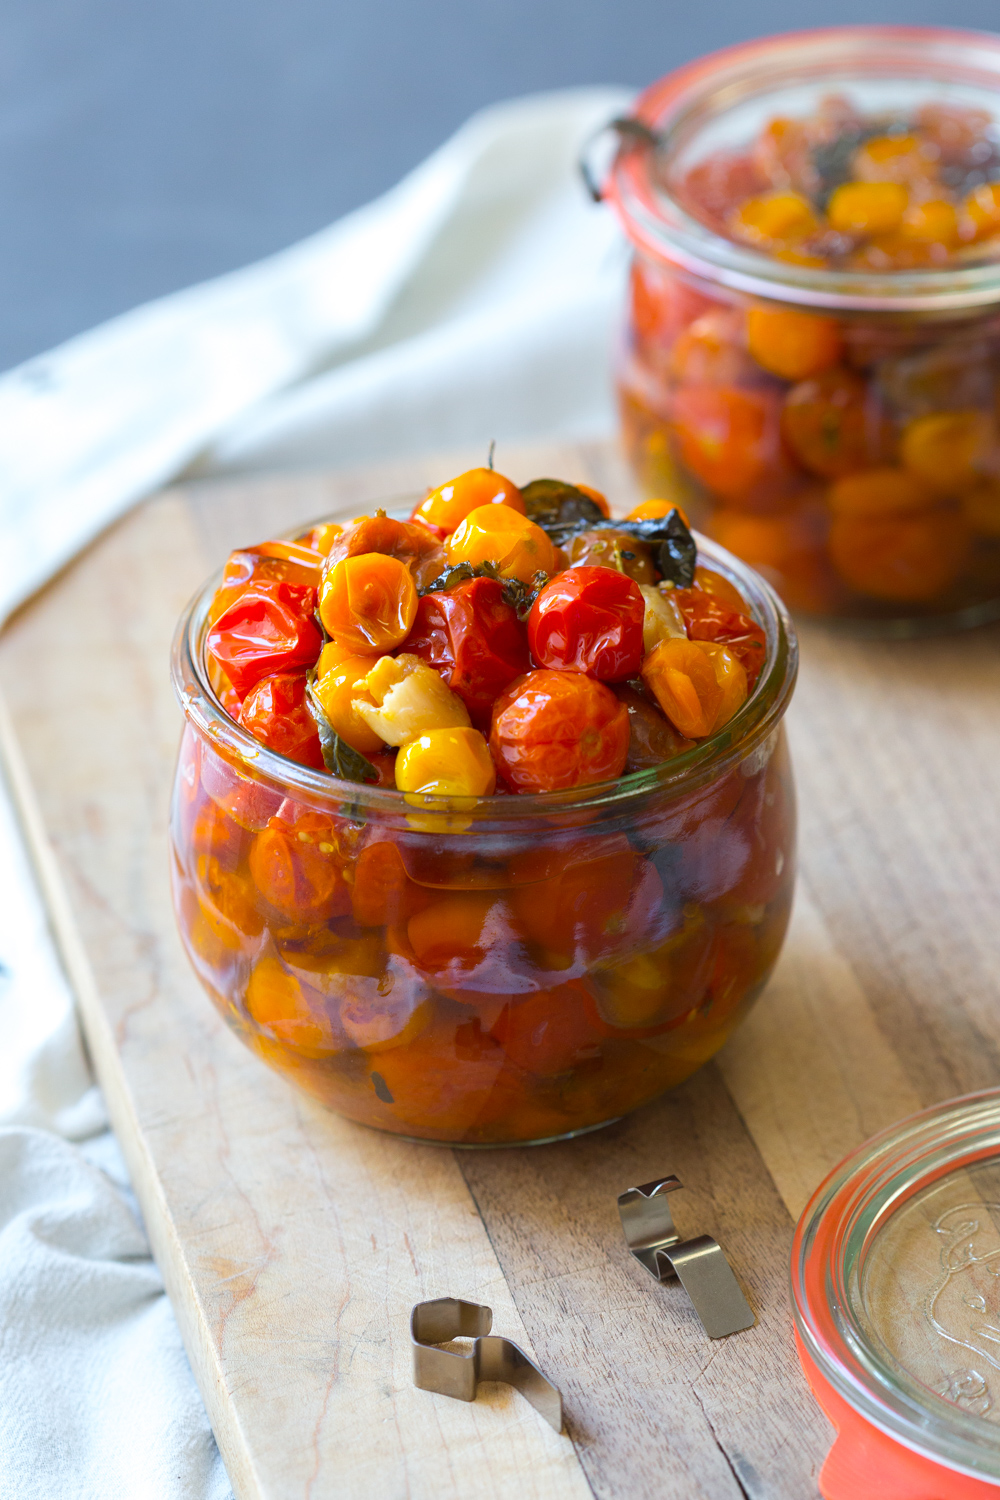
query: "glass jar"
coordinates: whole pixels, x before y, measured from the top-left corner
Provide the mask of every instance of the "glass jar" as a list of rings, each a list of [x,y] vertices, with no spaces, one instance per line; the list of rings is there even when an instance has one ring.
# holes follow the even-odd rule
[[[948,1101],[909,1118],[865,1143],[828,1176],[806,1207],[796,1229],[791,1260],[793,1301],[799,1350],[807,1378],[839,1433],[820,1476],[821,1491],[828,1500],[993,1500],[1000,1494],[1000,1137],[1000,1089]]]
[[[782,721],[793,688],[798,654],[790,621],[765,582],[718,548],[702,540],[701,560],[735,584],[767,636],[767,660],[754,693],[721,732],[675,759],[608,784],[543,795],[498,795],[445,809],[431,799],[337,780],[272,753],[227,716],[209,686],[203,652],[213,578],[181,620],[173,652],[173,682],[186,717],[171,813],[173,892],[182,939],[199,978],[228,1024],[266,1062],[327,1105],[354,1120],[414,1139],[478,1146],[551,1140],[606,1124],[683,1080],[715,1053],[758,995],[778,957],[789,915],[794,875],[794,797]]]
[[[625,446],[645,492],[677,499],[699,528],[763,572],[793,609],[846,622],[870,633],[907,634],[979,622],[1000,616],[1000,436],[997,401],[1000,360],[1000,39],[980,34],[924,28],[849,27],[779,36],[723,50],[661,79],[639,98],[604,187],[635,248],[618,383]],[[877,179],[879,196],[860,209],[835,196],[844,180],[861,174]],[[971,119],[981,136],[955,144]],[[875,234],[881,214],[900,227]]]

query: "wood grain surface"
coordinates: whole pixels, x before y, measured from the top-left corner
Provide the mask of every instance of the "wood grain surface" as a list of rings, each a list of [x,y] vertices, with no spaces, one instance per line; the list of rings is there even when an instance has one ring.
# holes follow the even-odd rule
[[[786,1266],[794,1219],[826,1170],[868,1134],[918,1106],[998,1080],[1000,940],[1000,630],[989,629],[929,642],[860,642],[813,625],[803,631],[802,679],[789,718],[800,795],[802,878],[787,948],[766,995],[714,1064],[658,1102],[605,1132],[556,1146],[473,1153],[411,1146],[340,1121],[298,1095],[241,1048],[203,997],[178,945],[166,890],[165,816],[180,720],[167,684],[166,657],[173,625],[187,597],[234,545],[320,515],[415,490],[466,463],[455,455],[351,476],[287,477],[181,488],[156,497],[120,523],[15,619],[0,639],[0,677],[54,856],[45,874],[79,993],[91,1048],[237,1496],[276,1500],[335,1496],[560,1496],[809,1499],[831,1434],[799,1375],[791,1340]],[[472,1407],[411,1388],[407,1315],[413,1301],[447,1293],[490,1303],[496,1330],[523,1342],[565,1394],[568,1436],[558,1437],[511,1391],[487,1387]],[[679,1288],[658,1288],[625,1251],[614,1199],[626,1187],[670,1171],[686,1185],[674,1204],[681,1232],[717,1235],[759,1315],[756,1329],[710,1344]],[[629,485],[613,449],[590,445],[506,456],[515,479],[551,471],[597,484],[626,504]]]

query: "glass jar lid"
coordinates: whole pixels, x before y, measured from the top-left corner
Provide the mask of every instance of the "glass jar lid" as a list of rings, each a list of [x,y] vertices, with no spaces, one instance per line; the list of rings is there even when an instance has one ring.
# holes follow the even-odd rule
[[[866,1143],[844,1161],[817,1190],[800,1219],[793,1242],[791,1272],[795,1323],[808,1357],[831,1386],[860,1415],[898,1443],[956,1471],[987,1482],[1000,1479],[1000,1088],[950,1101],[911,1117]]]
[[[815,255],[773,254],[743,241],[694,202],[689,187],[693,168],[713,162],[748,162],[751,145],[769,121],[799,122],[844,107],[856,114],[856,130],[874,120],[886,133],[900,132],[929,107],[980,120],[983,160],[968,159],[965,174],[951,173],[960,192],[1000,181],[1000,39],[987,34],[936,28],[860,26],[792,33],[725,49],[677,70],[641,94],[604,188],[636,245],[692,274],[738,291],[801,305],[870,312],[918,312],[947,316],[1000,303],[1000,239],[959,248],[946,264],[899,269],[845,268],[843,259],[816,263]],[[843,163],[828,165],[832,183],[844,176]],[[835,128],[825,153],[836,155],[839,142]],[[823,182],[816,187],[814,203],[826,202]]]

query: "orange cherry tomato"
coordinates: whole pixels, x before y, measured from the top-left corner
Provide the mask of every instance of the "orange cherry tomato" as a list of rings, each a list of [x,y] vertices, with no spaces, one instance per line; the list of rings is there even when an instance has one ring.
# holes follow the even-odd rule
[[[758,516],[734,509],[719,509],[712,516],[708,529],[713,539],[761,572],[792,608],[822,613],[837,601],[838,584],[827,557],[825,543],[828,524],[825,512],[796,511],[786,514]]]
[[[741,661],[719,641],[698,640],[694,643],[709,656],[718,684],[722,690],[722,699],[711,729],[712,734],[724,727],[748,698],[748,682],[747,673]]]
[[[968,195],[963,205],[964,222],[969,228],[969,237],[977,241],[989,238],[1000,232],[1000,183],[993,182],[979,185]]]
[[[571,982],[554,989],[512,998],[491,1030],[491,1034],[502,1046],[508,1059],[528,1072],[544,1076],[553,1076],[569,1071],[594,1054],[612,1030],[602,1019],[592,996],[581,983]]]
[[[351,890],[352,907],[355,922],[361,927],[397,926],[405,923],[433,899],[432,894],[409,879],[397,846],[385,839],[366,845],[360,852],[354,870],[354,883]]]
[[[890,423],[874,406],[867,384],[858,374],[841,368],[835,368],[795,385],[786,395],[781,422],[783,435],[794,456],[811,472],[826,478],[839,478],[882,462],[893,454],[894,438]]]
[[[552,573],[556,571],[556,551],[543,529],[508,506],[482,506],[471,511],[450,538],[446,547],[448,563],[468,562],[474,566],[487,562],[493,562],[502,576],[516,578],[525,583],[530,583],[537,572]]]
[[[490,505],[505,505],[521,515],[525,515],[525,506],[520,491],[511,480],[489,468],[484,467],[471,469],[431,491],[414,509],[410,520],[433,530],[441,538],[451,535],[473,510]]]
[[[753,366],[746,352],[742,316],[729,309],[716,309],[700,317],[680,334],[670,351],[669,374],[677,381],[686,385],[732,386],[753,375]]]
[[[316,587],[277,580],[262,580],[248,584],[210,626],[206,639],[206,656],[224,675],[240,699],[244,698],[257,681],[268,675],[311,666],[317,660],[322,644],[322,637],[313,619],[316,597]]]
[[[818,374],[836,364],[842,352],[843,345],[839,326],[834,319],[787,310],[753,307],[747,312],[747,336],[750,353],[762,368],[785,379],[798,381]]]
[[[323,922],[351,912],[350,888],[345,879],[335,831],[329,819],[318,813],[303,811],[292,817],[275,816],[255,837],[249,856],[250,873],[263,898],[280,913],[293,921],[306,923]]]
[[[343,535],[343,527],[335,523],[322,523],[315,526],[298,538],[299,545],[304,547],[323,556],[327,556],[332,548]]]
[[[833,515],[844,519],[873,519],[932,509],[938,502],[933,490],[919,478],[906,470],[887,466],[856,473],[837,481],[829,489],[828,502]]]
[[[695,569],[695,586],[719,599],[744,615],[748,615],[748,608],[745,600],[732,583],[716,571],[697,565]]]
[[[672,414],[681,459],[688,469],[714,493],[734,503],[752,503],[766,483],[769,493],[779,487],[785,467],[780,438],[780,408],[771,392],[748,391],[735,388],[693,387],[680,387],[673,395]]]
[[[812,236],[820,226],[814,208],[805,197],[796,192],[778,191],[747,199],[734,213],[730,222],[730,229],[734,235],[757,248],[773,251],[797,246]]]
[[[710,734],[723,702],[723,691],[718,683],[712,662],[694,641],[672,638],[662,642],[647,657],[642,666],[642,677],[663,711],[680,734],[690,739],[703,739]]]
[[[962,514],[952,507],[941,506],[931,509],[862,514],[847,512],[835,513],[830,526],[829,551],[834,567],[845,582],[859,593],[882,600],[901,603],[928,602],[953,584],[966,557],[970,532]]]
[[[841,233],[881,235],[897,229],[907,208],[908,192],[901,184],[888,181],[868,182],[855,180],[836,187],[830,197],[828,211],[831,227]]]
[[[350,647],[359,655],[389,652],[402,643],[413,625],[418,601],[416,586],[408,566],[400,560],[378,552],[351,556],[336,563],[325,576],[320,595],[319,611],[324,627],[338,644]]]
[[[316,724],[307,704],[305,673],[279,673],[260,680],[243,701],[238,722],[259,741],[275,752],[299,763],[321,770],[325,767]]]
[[[647,916],[642,861],[623,836],[616,835],[566,851],[567,865],[555,878],[516,887],[508,896],[517,925],[524,936],[546,955],[552,967],[565,968],[591,962],[614,951],[627,936],[630,927],[642,929]],[[630,911],[640,894],[639,911]],[[662,898],[662,890],[652,892]]]
[[[425,587],[439,575],[444,566],[444,553],[440,543],[425,527],[397,520],[379,512],[373,517],[360,517],[332,544],[328,555],[327,574],[340,561],[370,553],[381,553],[408,565],[418,589]]]
[[[713,302],[674,274],[636,258],[633,263],[630,275],[631,322],[641,340],[666,345],[671,344],[681,330],[702,314],[713,308]]]
[[[509,938],[509,922],[503,897],[494,891],[435,892],[436,898],[409,919],[407,932],[416,960],[421,967],[438,972],[474,969],[498,942]],[[454,984],[460,981],[460,972],[454,972],[449,976]]]
[[[391,1117],[413,1131],[450,1140],[474,1138],[474,1129],[484,1112],[504,1062],[504,1052],[499,1043],[482,1030],[477,1018],[460,1024],[443,1017],[429,1026],[410,1044],[377,1053],[372,1060],[372,1097],[383,1104],[380,1123]]]
[[[326,1052],[338,1050],[343,1047],[343,1038],[323,1006],[321,996],[314,992],[307,997],[306,988],[275,958],[266,954],[258,960],[251,974],[246,993],[246,1007],[252,1018],[275,1038],[289,1046],[311,1052]]]
[[[627,520],[632,521],[646,519],[661,519],[669,515],[672,510],[676,510],[685,525],[690,528],[690,521],[684,509],[672,500],[664,498],[651,498],[635,506],[627,515]]]
[[[500,775],[518,792],[538,793],[586,785],[616,778],[622,773],[627,758],[630,732],[627,711],[606,685],[578,672],[561,672],[541,669],[515,680],[496,702],[489,746]]]

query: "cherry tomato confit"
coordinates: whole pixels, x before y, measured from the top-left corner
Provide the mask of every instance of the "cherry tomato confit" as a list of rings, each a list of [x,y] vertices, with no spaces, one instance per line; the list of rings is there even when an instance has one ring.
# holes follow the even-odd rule
[[[668,260],[639,253],[632,270],[628,338],[619,381],[626,444],[642,484],[683,504],[708,535],[764,573],[793,609],[870,620],[993,616],[1000,598],[1000,323],[996,299],[962,312],[884,311],[895,284],[904,298],[912,273],[933,273],[943,293],[959,270],[1000,261],[1000,131],[988,111],[940,103],[905,112],[866,113],[847,96],[829,96],[808,117],[771,117],[742,149],[713,149],[670,182],[675,200],[713,235],[768,258],[774,299],[744,297],[674,270]],[[848,276],[858,309],[838,316],[795,305],[805,269]],[[876,291],[881,313],[864,312],[872,272],[890,279]]]
[[[404,522],[382,513],[233,552],[206,613],[201,669],[226,714],[269,750],[331,778],[327,798],[295,792],[192,722],[184,733],[173,815],[174,887],[182,933],[195,969],[227,1020],[264,1060],[352,1119],[421,1139],[481,1144],[554,1138],[614,1119],[686,1077],[716,1050],[767,979],[785,934],[792,884],[795,814],[778,716],[757,737],[729,727],[756,688],[768,655],[765,630],[730,580],[700,563],[684,516],[670,504],[646,504],[619,522],[596,491],[548,479],[519,488],[491,469],[475,469],[432,491]],[[602,812],[600,796],[717,736],[720,759],[686,782],[648,775],[633,798]],[[523,796],[570,794],[522,806]]]

